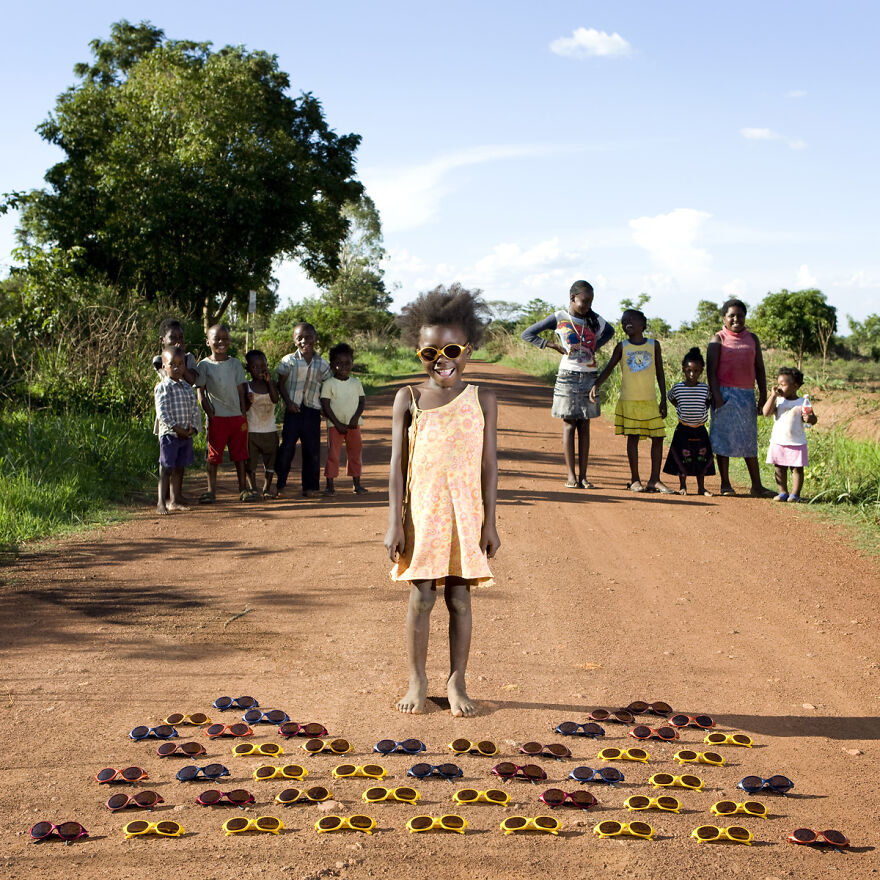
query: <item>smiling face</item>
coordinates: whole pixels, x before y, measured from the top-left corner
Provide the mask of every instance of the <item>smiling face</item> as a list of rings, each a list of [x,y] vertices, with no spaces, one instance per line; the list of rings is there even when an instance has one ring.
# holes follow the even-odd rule
[[[448,388],[461,382],[461,376],[469,360],[472,350],[463,328],[457,325],[431,325],[421,327],[418,346],[419,350],[430,347],[440,350],[451,344],[462,346],[463,350],[457,358],[452,359],[443,354],[431,363],[422,363],[428,376],[441,387]]]
[[[334,377],[341,381],[345,381],[349,378],[353,365],[353,360],[351,355],[343,353],[335,355],[331,361],[330,364]]]
[[[301,354],[306,360],[310,360],[314,354],[316,342],[316,336],[312,328],[308,325],[297,325],[294,330],[294,343]]]
[[[745,329],[745,311],[739,306],[735,305],[729,307],[723,317],[724,327],[734,333],[739,333]]]
[[[185,348],[184,337],[182,328],[178,325],[170,325],[161,340],[162,347],[173,346],[180,346],[181,348]]]
[[[227,359],[230,343],[228,330],[222,326],[214,326],[209,329],[207,340],[208,345],[212,353],[212,358],[216,361]]]
[[[590,312],[595,293],[590,289],[580,289],[570,298],[570,312],[578,317],[584,317]]]

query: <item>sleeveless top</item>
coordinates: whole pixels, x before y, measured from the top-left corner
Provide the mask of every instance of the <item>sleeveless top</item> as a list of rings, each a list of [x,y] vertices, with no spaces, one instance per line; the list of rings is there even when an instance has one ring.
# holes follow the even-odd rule
[[[753,389],[756,381],[755,364],[756,346],[754,337],[747,329],[736,334],[724,327],[719,332],[721,347],[717,371],[718,382],[722,386],[745,389]]]
[[[644,344],[635,345],[628,340],[622,341],[621,368],[621,382],[619,400],[626,401],[653,401],[657,398],[656,375],[656,369],[654,361],[654,350],[655,340],[646,337]]]

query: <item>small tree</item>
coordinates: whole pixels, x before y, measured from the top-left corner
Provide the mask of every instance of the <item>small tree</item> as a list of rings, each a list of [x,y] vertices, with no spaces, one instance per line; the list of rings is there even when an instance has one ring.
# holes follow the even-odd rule
[[[825,295],[816,289],[793,291],[783,290],[778,293],[770,294],[757,306],[750,324],[765,344],[778,346],[791,352],[800,369],[805,354],[821,352],[819,329],[820,323],[827,326],[833,335],[837,325],[836,309],[827,303]]]
[[[860,353],[870,355],[875,361],[880,360],[880,314],[869,314],[862,323],[847,314],[847,320],[851,329],[851,346]]]

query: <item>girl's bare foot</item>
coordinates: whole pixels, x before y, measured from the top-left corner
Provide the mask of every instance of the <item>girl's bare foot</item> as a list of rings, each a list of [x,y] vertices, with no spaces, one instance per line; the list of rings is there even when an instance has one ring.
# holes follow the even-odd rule
[[[168,515],[169,511],[164,503],[159,503],[156,510],[157,514],[162,515]]]
[[[449,678],[447,684],[448,697],[451,714],[455,717],[468,717],[476,714],[477,710],[477,706],[467,695],[463,678],[459,673],[453,673]]]
[[[399,712],[407,714],[421,714],[425,712],[427,689],[427,676],[423,678],[415,681],[411,681],[409,689],[403,697],[396,703],[395,707]]]
[[[179,511],[184,512],[189,511],[189,507],[182,503],[176,502],[172,502],[168,504],[168,509],[172,511]]]

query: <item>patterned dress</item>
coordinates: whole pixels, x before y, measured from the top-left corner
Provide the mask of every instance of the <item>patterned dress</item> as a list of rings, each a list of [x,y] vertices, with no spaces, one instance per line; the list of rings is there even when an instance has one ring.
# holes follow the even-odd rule
[[[486,555],[481,552],[479,544],[483,518],[483,507],[481,477],[484,419],[479,402],[477,386],[467,385],[459,395],[447,404],[430,410],[419,409],[414,398],[411,407],[412,421],[409,432],[409,457],[404,512],[405,550],[391,571],[391,579],[397,581],[435,580],[441,585],[447,576],[462,577],[476,586],[489,586],[494,584]]]

